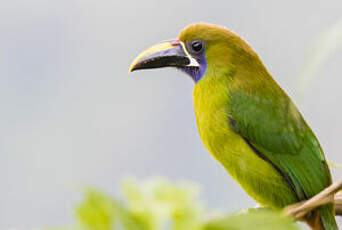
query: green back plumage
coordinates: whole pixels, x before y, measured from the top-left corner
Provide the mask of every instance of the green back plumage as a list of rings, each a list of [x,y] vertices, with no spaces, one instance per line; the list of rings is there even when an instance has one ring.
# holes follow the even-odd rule
[[[286,93],[281,89],[268,72],[257,55],[244,40],[232,32],[220,27],[204,24],[198,24],[186,28],[180,35],[180,40],[185,41],[200,39],[206,42],[205,54],[208,65],[205,75],[196,85],[194,91],[194,99],[195,111],[200,134],[205,145],[216,159],[221,162],[230,173],[245,189],[252,196],[258,201],[270,206],[279,207],[301,200],[310,198],[331,184],[331,176],[322,150],[316,137]],[[332,204],[320,208],[322,222],[326,230],[337,229]],[[258,170],[266,172],[262,175]],[[276,179],[279,185],[274,185]],[[245,153],[239,155],[239,151]],[[259,158],[254,158],[253,154]]]
[[[300,200],[311,197],[331,184],[331,177],[324,156],[323,152],[315,136],[298,111],[291,101],[272,79],[268,79],[266,84],[262,81],[253,82],[249,81],[249,85],[238,83],[232,82],[229,96],[230,96],[228,111],[232,119],[230,123],[231,128],[242,136],[252,146],[281,170],[284,174],[288,176],[293,184],[298,197]],[[236,77],[236,81],[240,81],[242,78]],[[236,83],[239,87],[234,87]]]

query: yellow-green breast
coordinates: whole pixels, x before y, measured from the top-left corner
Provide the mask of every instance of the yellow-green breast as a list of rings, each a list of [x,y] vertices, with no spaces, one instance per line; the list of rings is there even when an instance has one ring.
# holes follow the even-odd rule
[[[197,124],[202,141],[213,157],[221,163],[229,173],[245,190],[249,195],[262,205],[282,208],[285,205],[298,201],[293,192],[284,179],[273,166],[258,156],[246,143],[241,136],[235,133],[229,126],[229,116],[228,112],[229,100],[229,87],[227,87],[229,78],[224,77],[203,77],[195,86],[193,93],[194,105]],[[288,194],[288,196],[281,195],[280,192],[283,194]]]

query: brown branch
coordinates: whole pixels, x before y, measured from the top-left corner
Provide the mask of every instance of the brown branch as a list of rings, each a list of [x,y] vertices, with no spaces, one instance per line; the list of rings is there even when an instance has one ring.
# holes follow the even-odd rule
[[[335,214],[338,216],[342,216],[342,193],[340,192],[341,193],[337,193],[334,198],[335,208]]]
[[[342,193],[336,193],[339,192],[342,188],[342,180],[341,182],[335,183],[330,186],[319,193],[315,196],[308,200],[300,202],[287,206],[284,210],[286,215],[291,216],[298,220],[302,219],[307,213],[315,209],[320,206],[325,204],[334,202],[336,215],[342,215]]]

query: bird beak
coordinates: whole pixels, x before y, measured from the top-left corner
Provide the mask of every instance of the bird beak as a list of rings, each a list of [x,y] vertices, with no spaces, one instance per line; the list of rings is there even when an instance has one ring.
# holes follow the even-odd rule
[[[199,67],[198,61],[190,55],[187,51],[185,46],[183,42],[176,40],[172,41],[168,41],[157,44],[149,48],[136,57],[129,68],[129,72],[141,69],[146,69],[166,67],[184,67],[188,66]]]

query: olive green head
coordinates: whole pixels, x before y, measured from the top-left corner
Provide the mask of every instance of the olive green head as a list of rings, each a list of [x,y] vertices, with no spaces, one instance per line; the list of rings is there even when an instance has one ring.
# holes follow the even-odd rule
[[[196,83],[203,77],[204,77],[208,69],[215,71],[217,70],[221,71],[226,68],[230,68],[231,66],[244,64],[252,59],[255,59],[257,56],[250,46],[241,38],[233,32],[223,27],[205,23],[197,23],[188,26],[181,31],[178,37],[178,39],[157,44],[146,50],[137,57],[133,62],[130,68],[130,72],[139,69],[145,69],[165,67],[176,67],[186,72],[193,78]]]

